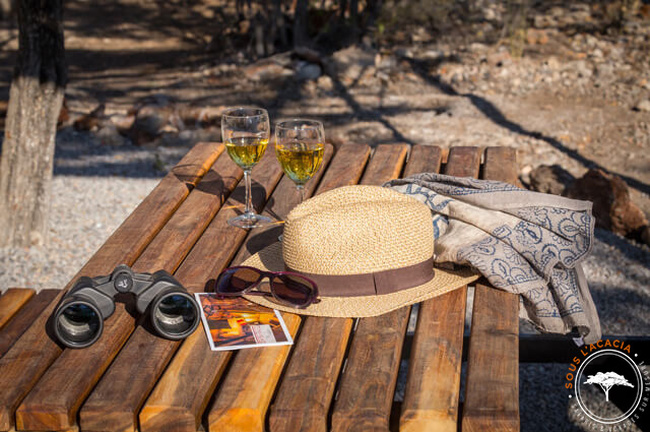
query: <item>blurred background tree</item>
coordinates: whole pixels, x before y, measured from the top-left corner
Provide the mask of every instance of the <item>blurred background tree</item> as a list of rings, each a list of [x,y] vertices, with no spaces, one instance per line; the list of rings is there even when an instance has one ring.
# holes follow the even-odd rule
[[[0,165],[0,246],[11,246],[18,247],[44,243],[46,238],[48,213],[51,197],[51,183],[57,121],[62,104],[67,75],[64,57],[62,14],[62,0],[21,0],[18,5],[19,49],[17,61],[11,86]]]
[[[14,2],[16,0],[0,0],[0,19],[9,19],[12,15],[15,7]]]

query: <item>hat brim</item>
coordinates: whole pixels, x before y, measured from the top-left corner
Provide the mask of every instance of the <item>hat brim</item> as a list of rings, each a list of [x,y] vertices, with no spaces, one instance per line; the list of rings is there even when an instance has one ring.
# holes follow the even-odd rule
[[[250,301],[271,308],[302,315],[350,318],[377,316],[411,304],[417,303],[459,288],[478,279],[479,275],[468,268],[451,270],[435,267],[433,279],[422,285],[392,293],[383,295],[342,297],[331,297],[319,296],[320,302],[312,304],[303,309],[293,308],[275,302],[271,299],[260,296],[243,296]],[[268,271],[285,271],[284,264],[282,257],[282,246],[281,242],[276,242],[248,258],[242,265],[253,267]]]

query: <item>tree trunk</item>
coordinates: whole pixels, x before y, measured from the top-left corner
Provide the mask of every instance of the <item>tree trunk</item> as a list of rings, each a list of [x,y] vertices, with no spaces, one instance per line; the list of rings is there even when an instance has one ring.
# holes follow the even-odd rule
[[[17,62],[11,87],[0,166],[0,246],[22,247],[46,242],[47,222],[51,197],[51,183],[57,119],[61,108],[67,76],[64,55],[62,16],[62,0],[21,0],[18,5],[19,47]]]
[[[14,0],[0,0],[0,20],[7,20],[12,15],[14,8]]]
[[[360,34],[358,24],[358,0],[350,0],[350,26],[352,35],[355,42],[359,40],[359,36]]]
[[[294,14],[293,37],[293,42],[294,48],[305,47],[309,46],[308,25],[308,0],[297,0]]]
[[[283,12],[282,9],[282,0],[273,0],[273,10],[272,33],[274,36],[274,42],[275,40],[275,36],[279,34],[280,42],[282,48],[285,48],[288,44],[287,30]]]

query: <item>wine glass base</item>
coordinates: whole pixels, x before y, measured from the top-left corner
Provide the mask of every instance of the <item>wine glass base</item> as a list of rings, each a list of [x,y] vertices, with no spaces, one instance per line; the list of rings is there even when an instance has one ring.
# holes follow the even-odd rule
[[[261,227],[269,224],[274,223],[274,220],[266,216],[258,215],[251,216],[243,214],[236,217],[229,219],[228,222],[229,225],[245,229],[249,229]]]

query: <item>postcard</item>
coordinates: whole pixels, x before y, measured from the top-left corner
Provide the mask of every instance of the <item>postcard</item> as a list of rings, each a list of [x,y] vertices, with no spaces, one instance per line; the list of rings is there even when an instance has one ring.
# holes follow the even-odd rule
[[[196,293],[195,296],[202,309],[202,321],[211,349],[215,351],[232,350],[255,347],[285,345],[292,345],[293,341],[279,312],[250,302],[243,298],[239,297],[219,298],[215,293]]]

